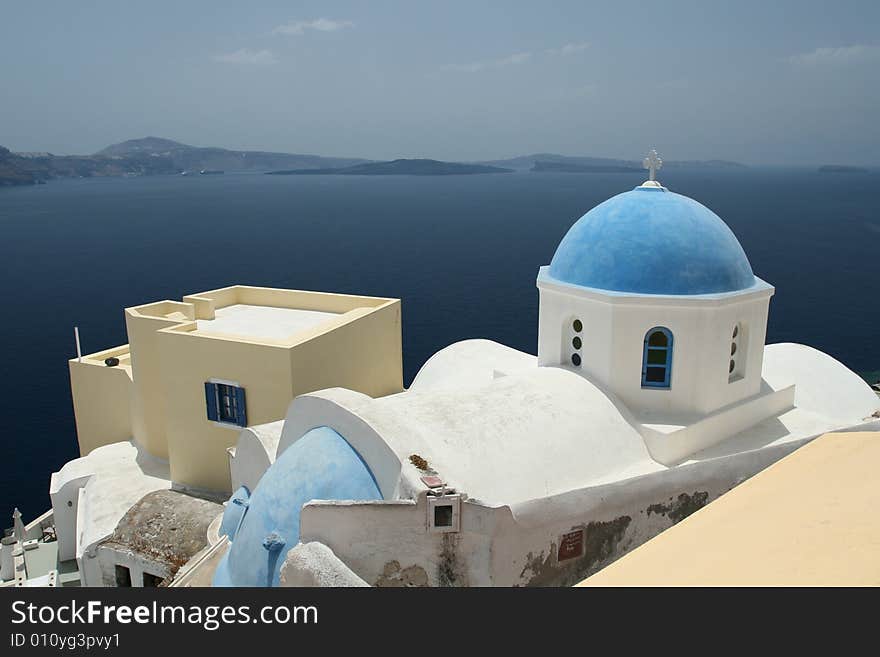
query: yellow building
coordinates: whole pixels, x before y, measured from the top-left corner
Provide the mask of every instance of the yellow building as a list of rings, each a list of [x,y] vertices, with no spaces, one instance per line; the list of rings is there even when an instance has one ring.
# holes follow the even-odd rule
[[[83,456],[100,446],[133,439],[152,455],[169,461],[171,478],[179,486],[198,491],[229,492],[227,449],[235,444],[242,427],[280,420],[294,396],[337,385],[377,397],[402,391],[402,365],[400,300],[393,299],[243,286],[234,286],[183,297],[182,302],[161,301],[124,310],[129,344],[70,360],[69,367],[80,452]]]

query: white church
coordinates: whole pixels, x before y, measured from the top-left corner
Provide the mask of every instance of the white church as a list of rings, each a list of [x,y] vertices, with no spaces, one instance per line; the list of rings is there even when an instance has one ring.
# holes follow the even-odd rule
[[[645,162],[649,180],[596,206],[575,222],[537,277],[540,305],[537,357],[488,340],[467,340],[442,349],[426,362],[407,391],[378,398],[338,387],[295,397],[283,420],[244,429],[229,456],[233,495],[224,509],[219,541],[181,570],[175,586],[210,581],[217,586],[338,585],[405,586],[567,585],[577,582],[815,437],[832,430],[880,428],[880,399],[860,377],[826,354],[800,344],[764,344],[773,286],[755,276],[745,253],[729,227],[708,208],[661,185],[654,176],[661,163],[653,150]]]

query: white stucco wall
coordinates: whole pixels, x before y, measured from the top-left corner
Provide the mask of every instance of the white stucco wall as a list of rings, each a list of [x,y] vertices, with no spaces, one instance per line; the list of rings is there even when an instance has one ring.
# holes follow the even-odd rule
[[[832,419],[844,424],[852,424],[870,419],[872,414],[880,410],[880,398],[863,379],[832,357],[807,345],[791,343],[766,345],[763,376],[768,383],[776,388],[795,384],[795,406]]]
[[[700,451],[722,442],[764,421],[778,416],[793,408],[795,387],[789,386],[777,391],[765,386],[761,393],[751,398],[736,402],[727,407],[685,426],[653,425],[643,425],[642,433],[649,451],[654,459],[665,465],[672,466]],[[832,428],[834,423],[827,423],[822,428]]]
[[[721,294],[685,296],[639,295],[595,290],[549,281],[544,267],[538,277],[540,297],[538,361],[540,365],[571,365],[570,326],[574,317],[583,322],[580,370],[615,393],[637,416],[670,423],[687,424],[689,418],[706,414],[760,392],[763,348],[772,287],[759,280],[755,287],[745,291]],[[644,338],[648,331],[656,326],[670,329],[674,339],[670,387],[666,389],[641,387]],[[732,382],[728,379],[732,329],[738,324],[747,328],[738,348],[740,359],[745,355],[744,377]]]
[[[56,531],[59,543],[59,558],[64,560],[76,557],[82,582],[86,586],[101,586],[104,578],[96,558],[95,546],[114,531],[117,524],[129,508],[149,492],[171,487],[167,462],[153,457],[133,440],[98,447],[85,456],[68,462],[62,469],[52,475],[50,486],[50,496],[56,521]]]
[[[491,585],[490,562],[492,527],[495,511],[479,504],[462,513],[461,531],[457,533],[432,533],[427,530],[427,497],[423,494],[413,501],[379,502],[312,502],[304,506],[301,518],[301,542],[318,541],[328,546],[348,567],[372,586],[398,586]]]
[[[72,471],[65,472],[70,463],[57,473],[53,473],[50,482],[50,497],[55,523],[59,562],[76,558],[77,539],[76,530],[80,496],[80,491],[94,475],[94,473],[78,474]]]
[[[253,491],[265,471],[274,463],[277,449],[283,426],[283,420],[270,423],[249,427],[241,431],[235,447],[229,451],[229,462],[231,482],[231,490],[236,491],[241,485],[246,486],[249,491]]]
[[[537,364],[537,357],[489,340],[481,339],[472,339],[454,343],[442,349],[429,358],[420,369],[409,388],[409,391],[445,390],[478,387],[489,383],[496,378],[525,370],[534,369]]]

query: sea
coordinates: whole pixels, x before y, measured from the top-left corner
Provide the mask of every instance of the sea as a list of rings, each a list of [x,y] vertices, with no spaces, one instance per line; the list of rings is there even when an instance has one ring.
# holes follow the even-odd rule
[[[548,264],[559,241],[575,220],[604,199],[640,184],[643,174],[518,173],[452,176],[271,176],[249,173],[202,176],[168,176],[55,180],[45,185],[0,189],[0,250],[4,319],[0,324],[3,470],[0,476],[0,528],[11,525],[11,510],[17,505],[27,521],[49,508],[49,475],[78,454],[67,361],[75,355],[74,326],[79,327],[84,354],[126,343],[123,308],[238,283],[402,298],[404,375],[407,385],[428,357],[450,343],[469,338],[488,338],[531,353],[536,351],[538,298],[535,281],[539,265]],[[877,199],[880,173],[821,174],[816,171],[766,168],[682,170],[667,168],[659,177],[669,189],[695,198],[719,214],[739,238],[756,274],[776,287],[770,310],[768,342],[794,341],[812,345],[873,380],[880,377],[880,216]]]

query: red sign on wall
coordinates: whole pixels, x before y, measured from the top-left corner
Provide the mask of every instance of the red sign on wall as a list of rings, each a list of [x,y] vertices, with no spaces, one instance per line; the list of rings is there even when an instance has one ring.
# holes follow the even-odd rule
[[[580,529],[564,534],[560,538],[557,559],[559,562],[569,559],[582,557],[584,548],[584,529]]]

